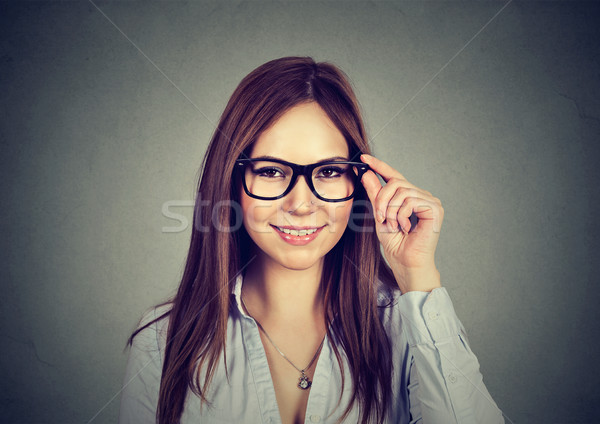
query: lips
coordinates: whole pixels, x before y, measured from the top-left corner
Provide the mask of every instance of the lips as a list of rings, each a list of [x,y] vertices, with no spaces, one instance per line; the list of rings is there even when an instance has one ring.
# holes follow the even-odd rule
[[[287,234],[289,234],[295,236],[303,236],[311,234],[315,232],[320,228],[318,227],[279,227],[275,226],[275,228]]]
[[[272,225],[278,235],[285,241],[290,244],[295,245],[304,245],[309,243],[317,237],[324,227],[279,227]]]

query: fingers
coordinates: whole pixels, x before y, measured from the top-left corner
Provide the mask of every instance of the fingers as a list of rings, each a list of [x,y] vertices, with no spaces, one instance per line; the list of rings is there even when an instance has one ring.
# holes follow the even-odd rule
[[[406,181],[404,180],[391,179],[379,192],[374,204],[375,208],[383,214],[387,220],[387,218],[394,219],[405,199],[409,197],[416,198],[421,198],[430,201],[434,201],[435,198],[423,190],[413,187],[407,186]]]
[[[368,164],[371,169],[380,175],[381,175],[385,182],[387,182],[392,178],[400,179],[406,181],[406,178],[399,172],[386,163],[378,159],[373,156],[366,154],[361,154],[360,159],[364,162]]]
[[[383,186],[373,172],[369,171],[364,174],[362,181],[368,196],[374,208],[375,219],[380,223],[385,222],[389,231],[398,231],[400,228],[406,232],[411,230],[410,216],[414,213],[419,220],[418,228],[429,229],[439,233],[443,216],[443,210],[440,200],[432,195],[429,191],[420,189],[409,182],[398,172],[382,161],[368,155],[361,155],[361,159],[378,173],[383,172],[387,183]]]
[[[411,225],[410,216],[414,213],[419,220],[417,225],[420,230],[431,231],[439,233],[444,212],[439,200],[435,201],[413,197],[406,197],[394,218],[388,218],[392,222],[397,221],[401,225],[403,230],[407,233],[411,230]]]
[[[370,200],[373,205],[375,205],[375,201],[381,189],[383,188],[379,180],[372,170],[370,170],[363,174],[361,181]],[[374,210],[375,214],[377,212]]]

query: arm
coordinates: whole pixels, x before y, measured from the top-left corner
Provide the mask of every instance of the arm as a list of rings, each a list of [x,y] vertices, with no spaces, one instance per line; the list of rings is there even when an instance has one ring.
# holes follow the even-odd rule
[[[411,357],[408,380],[411,423],[443,424],[456,423],[483,423],[487,424],[504,423],[503,417],[484,384],[477,359],[469,346],[464,327],[456,315],[451,301],[445,288],[436,288],[431,293],[412,291],[400,296],[398,306],[402,316],[402,324],[409,346],[408,353]]]
[[[162,370],[161,357],[161,352],[159,348],[157,334],[157,324],[156,322],[136,335],[131,346],[123,384],[119,420],[119,424],[148,424],[156,422],[156,411]]]
[[[363,154],[360,159],[369,165],[370,170],[363,174],[362,181],[373,207],[376,232],[401,294],[398,300],[398,310],[402,316],[402,333],[406,335],[408,347],[405,365],[408,374],[404,380],[407,385],[412,422],[429,424],[470,423],[494,424],[503,422],[502,415],[493,401],[483,383],[477,359],[469,347],[463,326],[457,318],[445,288],[441,288],[440,275],[435,265],[435,253],[444,216],[444,210],[438,198],[411,183],[399,172],[386,163],[372,156]],[[385,185],[380,184],[375,172],[383,178]]]

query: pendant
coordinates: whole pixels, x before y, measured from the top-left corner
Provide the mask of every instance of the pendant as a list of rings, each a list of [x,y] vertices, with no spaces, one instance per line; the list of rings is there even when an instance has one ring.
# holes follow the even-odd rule
[[[304,371],[301,371],[302,373],[301,377],[299,379],[298,387],[303,390],[306,390],[310,388],[312,384],[312,383],[309,379],[305,374]]]

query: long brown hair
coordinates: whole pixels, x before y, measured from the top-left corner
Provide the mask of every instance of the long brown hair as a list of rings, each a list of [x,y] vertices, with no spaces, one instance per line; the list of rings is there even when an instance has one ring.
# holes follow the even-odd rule
[[[347,140],[351,159],[357,160],[360,153],[370,153],[358,103],[345,74],[330,63],[317,63],[309,57],[286,57],[271,61],[257,68],[243,79],[232,95],[223,113],[203,159],[196,201],[190,246],[182,279],[169,311],[154,321],[169,317],[169,321],[157,410],[158,424],[179,423],[188,389],[201,398],[202,403],[211,403],[205,395],[213,377],[222,353],[226,364],[225,344],[229,308],[234,307],[230,294],[237,275],[250,260],[251,240],[243,226],[239,227],[233,206],[240,201],[234,166],[236,158],[246,156],[257,137],[291,107],[306,102],[317,102]],[[350,412],[354,403],[358,402],[362,423],[382,423],[390,405],[391,391],[391,346],[379,318],[375,280],[379,279],[391,288],[397,288],[392,272],[383,259],[375,232],[372,211],[362,186],[353,199],[353,223],[362,231],[355,231],[348,226],[338,244],[325,256],[321,280],[324,296],[327,334],[340,367],[342,378],[338,407],[345,383],[344,369],[338,343],[346,355],[353,384],[352,395],[340,421]],[[152,323],[135,330],[129,340],[130,344],[137,333]],[[200,370],[206,367],[205,381],[200,382]]]

